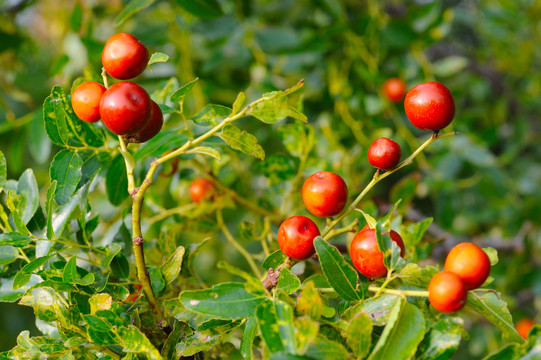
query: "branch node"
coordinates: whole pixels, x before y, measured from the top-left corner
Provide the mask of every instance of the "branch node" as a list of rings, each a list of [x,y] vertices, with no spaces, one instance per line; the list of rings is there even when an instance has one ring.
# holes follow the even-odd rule
[[[132,239],[134,245],[138,245],[138,246],[143,244],[143,240],[144,241],[142,236],[137,236]]]
[[[274,271],[274,269],[270,267],[267,273],[267,277],[262,281],[262,284],[267,291],[269,291],[273,289],[277,284],[280,271]]]
[[[135,198],[136,195],[140,189],[140,187],[136,187],[131,193],[130,191],[130,195],[133,197],[131,198]]]

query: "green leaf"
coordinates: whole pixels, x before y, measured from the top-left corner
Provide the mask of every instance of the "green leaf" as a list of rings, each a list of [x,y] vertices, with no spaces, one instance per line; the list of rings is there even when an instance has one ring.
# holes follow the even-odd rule
[[[30,279],[31,274],[45,264],[49,260],[51,256],[41,257],[37,258],[24,266],[16,275],[13,282],[13,289],[16,290],[20,287],[26,284]]]
[[[368,359],[369,360],[382,360],[409,359],[415,354],[417,347],[424,337],[425,329],[425,320],[422,313],[416,306],[409,303],[404,298],[398,298],[390,313],[388,321],[380,337]]]
[[[70,16],[69,22],[72,32],[77,33],[79,32],[82,21],[83,13],[81,4],[78,2],[76,2],[73,8],[72,12]]]
[[[217,263],[217,268],[224,269],[230,273],[234,275],[238,276],[246,280],[245,288],[250,292],[257,295],[261,294],[265,294],[266,291],[262,284],[260,280],[251,274],[231,265],[225,261],[223,259]]]
[[[156,0],[133,0],[128,3],[116,18],[113,25],[117,27],[122,24],[129,18],[135,14],[143,10],[153,4]]]
[[[264,269],[269,270],[270,268],[275,269],[285,261],[287,257],[281,250],[277,250],[271,254],[263,261],[262,266]]]
[[[119,206],[129,195],[127,190],[128,186],[128,182],[127,178],[125,161],[122,155],[118,154],[113,160],[106,176],[106,182],[105,180],[107,197],[111,203],[115,206]]]
[[[173,93],[170,97],[170,101],[174,103],[180,102],[181,104],[184,100],[184,97],[191,91],[199,79],[200,78],[195,78],[195,79],[187,83],[180,88],[173,92]]]
[[[372,322],[366,313],[360,313],[351,320],[348,327],[346,340],[348,345],[352,350],[356,357],[360,358],[364,358],[369,352],[371,343]]]
[[[125,255],[121,252],[120,252],[115,255],[111,261],[110,266],[112,271],[114,275],[122,279],[128,278],[130,269],[129,268],[129,263]]]
[[[310,359],[325,360],[332,359],[334,360],[349,359],[349,354],[346,348],[340,343],[326,339],[326,338],[320,335],[317,340],[309,348],[306,354]]]
[[[460,56],[450,56],[438,60],[433,63],[433,67],[435,75],[439,77],[447,77],[452,76],[460,72],[467,66],[468,66],[469,62],[468,58]]]
[[[502,339],[506,342],[522,342],[522,339],[514,327],[512,318],[506,302],[501,299],[500,293],[486,292],[479,293],[481,292],[470,291],[468,297],[467,308],[475,311],[484,316],[489,321],[498,327],[498,328],[502,333]]]
[[[3,153],[3,152],[0,151],[0,192],[3,190],[6,184],[7,178],[7,166],[6,159]]]
[[[462,336],[464,321],[458,317],[445,317],[447,318],[442,318],[432,325],[431,329],[426,335],[417,352],[416,359],[422,360],[443,359],[449,359],[456,351],[460,343]]]
[[[294,322],[295,326],[296,335],[297,353],[302,354],[306,353],[310,346],[316,339],[320,328],[320,324],[319,322],[308,317],[297,317]]]
[[[46,198],[47,223],[46,235],[48,239],[54,239],[55,237],[52,220],[53,218],[53,205],[54,205],[53,201],[55,194],[57,185],[57,181],[53,180],[50,185],[47,191]]]
[[[113,300],[110,294],[96,294],[91,297],[88,301],[90,306],[90,312],[91,314],[95,314],[98,310],[107,310],[111,309],[112,302]]]
[[[12,191],[8,191],[6,198],[6,204],[11,213],[11,217],[15,226],[17,231],[24,234],[30,234],[30,232],[21,218],[19,211],[15,203],[18,197]]]
[[[214,126],[218,124],[219,120],[228,116],[231,114],[232,110],[231,108],[225,106],[213,104],[208,104],[191,118],[196,124],[203,126]]]
[[[241,340],[240,350],[242,355],[244,359],[250,360],[252,358],[252,354],[253,342],[257,333],[258,325],[258,321],[256,317],[249,317],[245,323],[245,326]]]
[[[296,351],[295,330],[293,326],[293,311],[290,305],[280,300],[269,300],[263,302],[257,307],[256,314],[258,319],[262,337],[271,353],[283,351],[285,350],[293,355]]]
[[[409,263],[398,273],[398,277],[402,280],[409,285],[421,288],[427,288],[433,276],[439,272],[438,268],[429,265],[421,267],[415,263]]]
[[[156,348],[144,334],[136,327],[132,325],[127,326],[129,327],[122,327],[118,332],[119,337],[122,341],[123,351],[130,353],[144,354],[147,359],[152,360],[163,360],[163,358],[159,352]]]
[[[222,132],[217,135],[223,140],[232,148],[240,151],[248,155],[253,156],[263,161],[265,157],[265,153],[263,149],[257,142],[257,138],[253,135],[231,124],[227,124],[223,129]]]
[[[503,347],[495,352],[490,354],[483,358],[483,360],[516,360],[520,359],[522,360],[529,359],[534,360],[535,358],[522,357],[523,353],[521,346],[516,343],[512,343]]]
[[[171,299],[165,301],[163,305],[166,312],[180,322],[188,324],[192,329],[196,329],[202,324],[213,318],[212,316],[201,314],[190,310],[186,308],[176,299]]]
[[[156,294],[162,291],[165,287],[165,282],[160,271],[158,269],[154,268],[150,268],[148,269],[152,287],[154,291]],[[129,272],[129,267],[128,270]]]
[[[354,270],[352,266],[347,263],[336,247],[329,244],[320,236],[314,238],[314,245],[317,252],[322,270],[329,283],[344,300],[362,300],[367,290],[367,280],[361,281],[361,289],[357,291],[357,283],[359,279],[358,273]]]
[[[288,117],[306,122],[308,121],[305,115],[288,102],[288,96],[282,91],[275,92],[267,93],[262,96],[264,100],[255,105],[248,111],[248,115],[252,115],[261,121],[268,124],[274,124]]]
[[[316,289],[313,280],[305,283],[304,287],[301,294],[297,301],[296,310],[301,313],[308,315],[312,319],[318,321],[321,317],[324,311],[324,306],[323,300]]]
[[[52,143],[59,146],[64,146],[68,143],[67,128],[63,106],[61,100],[51,95],[45,99],[43,107],[43,114],[45,126],[45,130]]]
[[[209,147],[202,146],[198,146],[187,151],[184,153],[191,154],[201,154],[213,157],[214,158],[220,160],[221,156],[219,152]]]
[[[23,247],[29,244],[33,241],[31,237],[29,235],[21,234],[13,232],[9,232],[9,233],[0,234],[0,246],[4,246],[8,245],[16,247]]]
[[[392,203],[396,203],[397,201],[402,200],[401,205],[402,207],[406,206],[414,199],[418,184],[419,180],[417,176],[407,176],[401,180],[397,183],[391,188],[390,197]]]
[[[269,185],[272,186],[283,184],[284,182],[292,180],[295,176],[297,172],[297,165],[291,157],[280,154],[273,154],[264,161],[260,162],[256,166],[256,172],[261,173],[269,180]]]
[[[240,326],[240,322],[230,322],[227,324],[203,331],[196,331],[190,335],[183,338],[176,346],[176,358],[190,357],[197,353],[207,353],[215,346],[220,343],[225,335],[232,330]]]
[[[301,283],[298,277],[292,273],[289,269],[285,268],[280,271],[276,288],[279,290],[282,290],[288,294],[291,294],[299,289]]]
[[[31,275],[27,284],[16,289],[13,288],[13,279],[1,278],[0,281],[0,302],[14,302],[18,300],[32,287],[42,281],[40,277],[36,275]]]
[[[188,291],[183,291],[179,297],[180,302],[188,309],[201,313],[227,319],[237,319],[249,317],[255,315],[255,308],[266,298],[262,296],[256,296],[246,291],[242,283],[223,283],[216,285],[209,289]]]
[[[487,254],[488,258],[489,256],[491,266],[492,266],[496,265],[499,261],[497,250],[491,247],[481,249]]]
[[[93,283],[95,279],[94,273],[90,272],[85,274],[82,278],[78,271],[78,268],[76,264],[76,257],[72,256],[68,261],[65,266],[63,272],[62,278],[64,282],[80,285],[87,286]]]
[[[39,287],[31,290],[20,299],[19,304],[20,305],[33,307],[36,315],[40,314],[52,321],[59,319],[66,320],[67,310],[64,304],[55,290],[49,287]]]
[[[343,314],[343,318],[350,322],[357,314],[362,312],[368,314],[373,324],[377,326],[382,326],[386,324],[388,320],[392,310],[399,298],[397,295],[384,294],[376,298],[370,298],[348,308]]]
[[[185,248],[183,246],[179,246],[166,262],[162,265],[161,270],[164,279],[166,283],[170,283],[175,280],[178,276],[180,272],[185,252]]]
[[[34,215],[38,208],[39,204],[39,191],[36,179],[34,173],[32,169],[26,169],[23,173],[19,179],[17,187],[17,194],[22,196],[22,207],[19,207],[20,211],[20,217],[24,224],[28,224],[28,223]]]
[[[385,267],[390,271],[397,271],[402,269],[406,264],[405,260],[400,256],[400,248],[390,237],[389,233],[385,232],[380,222],[378,222],[376,229],[376,237],[378,246],[380,250],[383,254],[383,258]]]
[[[6,265],[12,263],[18,259],[19,253],[17,249],[13,246],[9,245],[1,245],[0,248],[0,265]]]
[[[232,111],[231,115],[236,115],[242,108],[245,103],[246,99],[246,96],[244,92],[240,92],[237,96],[237,97],[232,106]]]
[[[420,243],[429,227],[433,221],[433,218],[430,217],[425,219],[420,222],[411,224],[407,226],[402,225],[400,228],[400,233],[403,240],[406,248],[411,248],[416,246]]]
[[[203,19],[211,19],[220,17],[223,15],[223,11],[220,5],[217,0],[176,0],[177,3],[190,13],[194,15]]]
[[[296,157],[302,157],[304,153],[308,153],[315,143],[315,133],[314,129],[310,124],[306,124],[299,120],[297,120],[293,123],[282,125],[279,129],[280,134],[284,145],[290,154]]]
[[[51,164],[50,170],[50,177],[51,181],[57,181],[57,189],[55,193],[55,201],[60,205],[66,204],[70,196],[74,193],[82,175],[81,168],[83,164],[83,161],[79,155],[74,150],[63,149],[55,156]]]
[[[185,135],[179,134],[177,130],[161,130],[160,133],[150,140],[142,145],[133,156],[136,161],[138,161],[142,159],[156,157],[161,155],[165,152],[169,150],[177,148],[184,144],[188,139]]]
[[[148,63],[148,65],[153,65],[151,64],[162,62],[166,62],[169,60],[169,56],[166,54],[159,52],[157,52],[152,54]]]

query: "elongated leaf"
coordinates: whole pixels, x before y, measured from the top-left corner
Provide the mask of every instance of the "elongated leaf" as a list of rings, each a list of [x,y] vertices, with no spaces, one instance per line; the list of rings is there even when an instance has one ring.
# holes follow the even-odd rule
[[[437,274],[439,271],[436,267],[428,265],[423,267],[421,267],[415,263],[409,263],[397,274],[403,281],[412,286],[415,286],[421,288],[427,288],[433,276]]]
[[[128,184],[125,161],[122,155],[118,154],[113,160],[106,177],[106,190],[107,196],[112,205],[119,206],[129,195],[128,190]]]
[[[179,297],[180,302],[188,309],[201,313],[227,319],[239,319],[254,316],[256,307],[264,300],[264,296],[256,296],[246,291],[242,283],[224,283],[216,285],[209,289],[202,290],[186,291],[182,292]]]
[[[253,342],[257,332],[258,325],[258,321],[256,317],[249,317],[246,322],[245,326],[241,340],[240,350],[242,355],[244,359],[250,360],[252,357],[252,352]]]
[[[378,222],[376,229],[376,237],[378,246],[380,250],[383,254],[383,258],[385,267],[390,271],[397,271],[402,269],[406,264],[405,260],[400,256],[400,247],[393,241],[387,232],[383,232],[385,231],[382,226],[382,221]]]
[[[234,115],[238,113],[242,108],[245,103],[246,99],[246,96],[244,92],[240,92],[237,96],[237,97],[233,104],[232,109],[232,115]]]
[[[165,54],[160,52],[155,52],[157,53],[153,53],[149,60],[148,65],[153,65],[151,64],[162,62],[166,62],[169,60],[169,56]]]
[[[360,312],[366,313],[371,319],[373,324],[377,326],[382,326],[386,324],[393,308],[398,300],[398,296],[396,295],[385,294],[376,298],[370,298],[351,307],[346,310],[342,316],[345,320],[350,321]]]
[[[177,148],[184,144],[188,139],[185,135],[179,133],[175,130],[163,130],[157,135],[153,138],[141,146],[134,155],[135,162],[145,158],[157,157],[169,150]]]
[[[310,346],[306,354],[310,359],[325,360],[329,359],[338,360],[344,360],[349,359],[349,354],[346,348],[340,343],[333,341],[329,340],[322,336],[318,336],[317,341]]]
[[[366,313],[360,313],[352,319],[348,327],[347,335],[346,340],[348,345],[352,350],[356,357],[361,358],[365,357],[369,353],[371,342],[372,322]]]
[[[418,223],[414,223],[407,226],[401,226],[400,231],[401,229],[401,236],[403,239],[404,243],[407,248],[414,247],[423,239],[424,235],[430,226],[434,218],[427,218],[422,221]]]
[[[29,235],[16,233],[15,232],[12,232],[8,233],[0,234],[0,246],[4,246],[8,245],[16,247],[23,247],[27,245],[32,242],[32,238]]]
[[[267,270],[271,268],[275,269],[286,260],[286,255],[280,250],[278,250],[268,256],[262,263],[262,267]]]
[[[449,359],[457,349],[461,340],[464,322],[460,317],[449,317],[438,320],[432,327],[419,347],[416,358],[420,360],[443,359]]]
[[[220,17],[223,15],[223,11],[220,5],[217,0],[176,0],[177,3],[183,7],[189,12],[194,15],[203,19],[211,19]]]
[[[233,125],[229,124],[224,127],[222,131],[218,136],[228,144],[232,148],[240,151],[248,155],[253,156],[262,160],[265,158],[265,153],[263,149],[257,142],[257,138],[253,135],[245,131],[240,129]]]
[[[417,347],[423,338],[425,331],[425,320],[421,312],[416,306],[409,303],[404,298],[399,298],[391,311],[389,318],[384,330],[374,348],[368,359],[371,360],[386,360],[407,359],[411,358],[415,354]],[[388,345],[393,343],[393,347]]]
[[[19,207],[20,211],[19,213],[22,221],[27,224],[34,215],[38,208],[39,204],[39,191],[36,179],[34,173],[32,169],[26,169],[23,173],[19,179],[17,187],[17,194],[22,196],[23,200],[21,206]]]
[[[195,79],[187,83],[180,88],[178,89],[174,92],[173,93],[170,98],[170,101],[174,103],[178,102],[182,102],[184,101],[184,97],[191,91],[197,82],[199,78],[195,78]]]
[[[276,123],[287,117],[289,117],[306,122],[307,120],[306,116],[289,103],[286,94],[282,91],[268,93],[263,95],[264,98],[268,98],[257,104],[247,113],[253,116],[265,123],[272,124]]]
[[[14,302],[18,300],[33,286],[37,284],[43,280],[37,275],[31,275],[29,280],[26,285],[24,285],[16,289],[13,289],[13,279],[9,279],[5,278],[0,279],[0,302]]]
[[[225,106],[213,104],[207,104],[204,108],[200,110],[197,114],[192,117],[192,120],[199,125],[206,126],[214,126],[218,124],[219,120],[228,116],[231,114],[232,110],[231,108]]]
[[[76,284],[86,286],[92,284],[96,278],[92,272],[87,273],[84,277],[81,277],[78,271],[76,263],[76,257],[72,256],[65,265],[62,278],[64,282]]]
[[[161,271],[165,282],[170,283],[176,279],[180,272],[185,252],[185,248],[183,246],[179,246],[166,262],[162,266]]]
[[[16,229],[19,233],[26,234],[30,234],[30,232],[21,218],[20,211],[15,204],[15,196],[13,191],[8,191],[6,198],[6,202],[7,206],[11,213],[11,217],[15,225]]]
[[[230,322],[226,324],[202,331],[196,331],[190,335],[182,339],[176,346],[176,358],[188,357],[200,352],[205,353],[221,342],[223,337],[232,330],[240,326],[240,322]]]
[[[293,311],[290,305],[280,300],[266,301],[260,304],[257,309],[256,314],[261,332],[262,337],[271,353],[283,351],[285,350],[290,353],[294,354],[296,350],[295,333],[293,325]]]
[[[203,146],[199,146],[189,150],[185,152],[189,154],[191,153],[194,154],[201,154],[205,155],[210,156],[219,160],[221,157],[220,153],[214,149],[207,147]]]
[[[132,16],[137,13],[143,10],[153,4],[156,0],[133,0],[128,3],[116,18],[114,24],[115,26],[119,26]]]
[[[57,145],[62,146],[66,145],[68,141],[67,128],[63,106],[61,100],[51,95],[45,99],[43,107],[43,114],[45,126],[45,130],[51,142]]]
[[[18,258],[19,253],[17,249],[13,246],[9,245],[1,245],[0,248],[0,265],[6,265],[11,263],[17,260]]]
[[[471,290],[468,297],[467,308],[475,311],[482,315],[489,321],[498,327],[502,333],[502,339],[506,342],[520,342],[522,341],[513,324],[513,321],[506,302],[501,299],[501,295],[490,292],[479,293]]]
[[[83,162],[80,156],[75,151],[64,149],[55,155],[51,164],[50,171],[50,175],[51,181],[57,181],[57,188],[55,194],[55,200],[60,206],[66,203],[71,195],[75,192],[77,186],[81,178],[81,169]]]
[[[47,223],[47,227],[46,234],[48,239],[54,239],[55,237],[54,231],[52,223],[53,215],[53,205],[54,205],[53,201],[55,194],[57,185],[57,181],[53,180],[50,185],[47,191],[46,198]]]
[[[128,327],[123,327],[119,329],[118,333],[119,337],[122,341],[122,350],[129,353],[133,353],[144,354],[147,359],[152,360],[164,360],[160,353],[156,348],[150,341],[138,328],[133,325],[129,325]]]
[[[28,283],[33,272],[38,269],[42,266],[49,260],[51,256],[41,257],[37,258],[24,266],[16,275],[13,281],[13,290],[16,290],[22,286]]]
[[[314,239],[314,245],[319,258],[322,270],[329,283],[336,291],[340,296],[346,300],[361,300],[366,292],[368,286],[366,281],[361,282],[361,288],[359,292],[357,289],[357,284],[359,277],[356,271],[346,261],[337,249],[333,246],[327,243],[322,237],[319,236]]]
[[[0,150],[0,192],[3,190],[6,184],[7,178],[7,168],[6,159],[3,153]]]

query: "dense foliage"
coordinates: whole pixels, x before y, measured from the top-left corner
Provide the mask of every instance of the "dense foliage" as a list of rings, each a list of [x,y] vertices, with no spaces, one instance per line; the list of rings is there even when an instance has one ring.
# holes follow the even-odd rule
[[[541,168],[538,149],[541,84],[537,46],[541,8],[537,1],[413,2],[275,0],[73,1],[60,8],[54,0],[0,2],[0,151],[0,298],[5,325],[1,358],[176,358],[193,355],[200,358],[351,359],[536,358],[541,339],[535,326],[525,342],[513,326],[517,320],[536,317],[541,297],[539,226]],[[127,144],[99,123],[80,122],[71,107],[71,91],[84,81],[116,82],[101,71],[103,45],[117,32],[131,32],[150,49],[150,68],[135,79],[160,106],[166,122],[158,135],[144,144]],[[446,255],[456,243],[475,242],[487,252],[493,268],[484,287],[469,291],[465,309],[445,315],[431,308],[426,292],[430,279],[443,268]],[[402,102],[387,98],[382,86],[390,78],[404,79],[408,88],[434,79],[448,86],[456,104],[455,120],[436,138],[409,123]],[[341,174],[350,192],[344,216],[327,220],[313,216],[306,208],[301,194],[304,180],[320,170]],[[277,232],[282,221],[297,214],[313,219],[322,235],[312,240],[317,256],[300,262],[288,258],[278,249]],[[371,282],[354,269],[348,250],[353,237],[367,222],[376,229],[378,247],[383,250],[387,275]],[[377,173],[366,158],[371,143],[382,136],[399,143],[405,163]],[[32,308],[36,319],[10,334],[7,319],[23,316],[19,305]],[[210,181],[213,194],[202,199],[190,197],[190,184],[200,177]],[[386,233],[392,228],[402,236],[405,247],[405,259]]]

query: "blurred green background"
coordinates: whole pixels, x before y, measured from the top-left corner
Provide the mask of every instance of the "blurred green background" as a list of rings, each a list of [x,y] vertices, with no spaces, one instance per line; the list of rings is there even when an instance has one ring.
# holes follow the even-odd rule
[[[541,279],[540,264],[541,162],[540,134],[541,94],[541,2],[533,0],[448,1],[268,0],[219,0],[211,10],[200,13],[195,5],[213,1],[67,1],[49,0],[31,1],[1,0],[0,9],[0,150],[7,156],[8,178],[17,179],[26,168],[33,168],[41,188],[45,189],[49,181],[48,166],[57,149],[50,143],[43,129],[41,105],[55,83],[69,90],[75,77],[100,78],[102,45],[114,32],[133,32],[152,52],[160,51],[170,55],[170,62],[156,65],[137,80],[152,92],[173,77],[176,85],[200,78],[185,106],[190,114],[196,113],[207,102],[230,105],[240,90],[250,95],[288,87],[304,78],[304,111],[316,132],[317,144],[308,162],[307,170],[336,169],[346,177],[352,194],[358,193],[374,174],[366,162],[366,150],[373,139],[385,135],[400,143],[406,156],[430,135],[411,127],[400,104],[392,104],[384,98],[380,87],[388,77],[401,77],[410,87],[434,79],[447,85],[456,99],[456,119],[446,131],[458,131],[461,135],[434,144],[414,165],[377,186],[372,199],[382,212],[393,202],[393,186],[404,180],[416,186],[416,197],[405,203],[405,217],[415,221],[431,215],[435,218],[431,234],[436,244],[431,257],[438,263],[456,241],[467,240],[498,249],[501,262],[493,268],[494,286],[504,294],[515,320],[526,316],[535,318],[541,305]],[[246,160],[267,182],[269,193],[286,191],[279,180],[294,174],[295,164],[276,143],[277,130],[247,122],[242,126],[255,134],[274,167],[259,165],[259,160]],[[19,331],[30,328],[33,335],[38,335],[31,309],[0,303],[0,351],[11,348]],[[499,332],[475,317],[469,341],[463,341],[455,359],[480,357],[498,345]],[[271,175],[281,171],[278,181]]]

